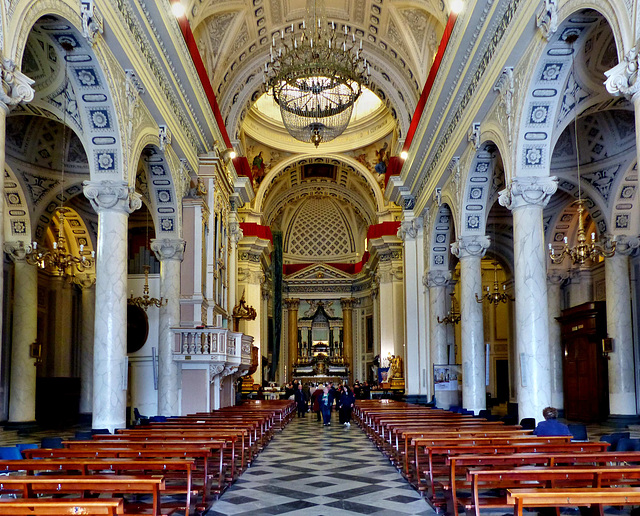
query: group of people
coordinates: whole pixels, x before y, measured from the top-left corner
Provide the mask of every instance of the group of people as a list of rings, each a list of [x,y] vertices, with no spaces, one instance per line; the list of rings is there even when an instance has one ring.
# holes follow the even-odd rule
[[[329,426],[331,423],[331,414],[334,409],[339,412],[339,422],[345,426],[350,426],[351,415],[355,402],[356,398],[353,391],[345,384],[340,384],[337,389],[331,381],[325,384],[311,384],[307,395],[301,383],[295,381],[291,384],[291,388],[297,407],[297,413],[298,417],[305,417],[306,413],[310,410],[316,413],[318,422],[322,419],[324,426]],[[312,403],[309,409],[309,400]]]

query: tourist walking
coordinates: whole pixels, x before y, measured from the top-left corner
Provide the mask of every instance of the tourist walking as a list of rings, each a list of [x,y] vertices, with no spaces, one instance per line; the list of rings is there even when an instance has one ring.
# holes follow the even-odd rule
[[[322,414],[324,427],[330,425],[331,417],[331,408],[333,403],[333,399],[329,388],[326,385],[323,390],[323,393],[320,399],[320,407]]]
[[[346,426],[350,426],[350,422],[352,410],[355,402],[355,398],[354,395],[347,385],[343,385],[341,388],[339,403],[339,413],[340,423]]]
[[[323,389],[319,387],[314,390],[314,391],[311,397],[311,407],[312,411],[316,413],[317,421],[321,421],[321,407],[320,402],[323,395]]]
[[[302,383],[299,383],[297,389],[294,394],[297,407],[297,413],[298,417],[304,417],[308,409],[307,404],[307,398],[304,392]]]

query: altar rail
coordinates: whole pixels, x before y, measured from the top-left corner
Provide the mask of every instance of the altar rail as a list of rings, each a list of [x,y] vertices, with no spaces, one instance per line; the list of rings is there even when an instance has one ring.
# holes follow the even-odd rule
[[[171,328],[175,335],[174,358],[190,356],[194,359],[200,358],[209,360],[213,359],[224,360],[224,357],[240,359],[242,363],[251,363],[251,349],[253,341],[253,337],[240,333],[221,328]]]

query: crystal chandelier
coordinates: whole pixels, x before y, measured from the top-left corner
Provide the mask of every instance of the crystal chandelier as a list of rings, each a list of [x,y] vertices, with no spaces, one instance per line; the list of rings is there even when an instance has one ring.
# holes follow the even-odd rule
[[[68,251],[66,241],[64,236],[65,216],[69,210],[64,207],[65,194],[64,189],[65,157],[67,128],[66,124],[67,104],[66,92],[62,92],[65,100],[63,107],[62,145],[61,158],[60,205],[54,212],[54,216],[58,216],[57,235],[53,243],[53,249],[38,250],[37,242],[33,241],[32,245],[27,248],[25,259],[30,265],[34,265],[42,269],[49,269],[59,276],[64,278],[70,283],[75,283],[84,287],[93,283],[96,279],[89,279],[88,274],[83,278],[76,276],[76,273],[82,273],[94,266],[95,251],[91,251],[91,258],[84,250],[84,244],[79,245],[79,256],[74,255]],[[67,54],[74,49],[69,43],[62,43],[63,48]],[[66,87],[68,74],[67,65],[65,65],[64,83]],[[69,59],[65,59],[66,64]]]
[[[354,104],[362,92],[362,86],[368,84],[370,68],[362,54],[362,39],[357,46],[355,35],[344,24],[343,33],[337,30],[334,22],[328,24],[320,12],[315,0],[308,8],[308,20],[303,21],[296,32],[293,24],[277,36],[273,34],[269,62],[265,63],[263,81],[267,90],[271,92],[280,109],[285,128],[296,140],[313,143],[316,147],[322,142],[331,141],[344,132],[350,120]]]
[[[578,185],[578,199],[574,202],[577,206],[578,223],[577,244],[569,248],[567,236],[564,237],[564,245],[557,255],[551,243],[548,244],[550,260],[555,264],[560,264],[566,256],[570,257],[574,265],[582,265],[589,259],[594,260],[601,256],[606,258],[611,257],[616,253],[616,240],[606,245],[596,244],[595,233],[591,232],[591,243],[587,244],[586,234],[583,217],[585,201],[581,196],[580,156],[579,152],[578,135],[578,125],[577,121],[578,115],[576,104],[574,122],[574,134],[576,153],[577,181]],[[565,40],[568,44],[573,45],[577,39],[577,35],[571,34]],[[572,54],[572,73],[574,73],[575,65],[575,51]]]
[[[512,301],[515,299],[506,293],[506,284],[503,283],[502,288],[502,293],[500,290],[498,281],[497,276],[498,266],[498,262],[494,261],[493,263],[494,269],[494,280],[493,291],[491,291],[489,286],[486,287],[486,293],[482,297],[478,297],[477,292],[475,295],[477,303],[482,303],[486,299],[491,304],[507,303],[510,299]]]
[[[455,298],[454,293],[451,293],[451,306],[449,311],[446,317],[442,319],[438,316],[436,321],[441,324],[454,324],[454,325],[459,323],[461,319],[461,314],[457,306],[457,303]]]

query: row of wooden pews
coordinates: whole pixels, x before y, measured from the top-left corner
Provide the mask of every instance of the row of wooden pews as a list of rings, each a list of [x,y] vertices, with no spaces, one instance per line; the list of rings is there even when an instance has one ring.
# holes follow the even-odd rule
[[[0,494],[16,497],[0,499],[0,516],[30,514],[55,516],[71,514],[104,515],[118,514],[135,515],[200,514],[207,511],[213,502],[249,465],[271,438],[289,422],[295,413],[295,403],[288,400],[254,401],[208,413],[173,418],[130,429],[119,429],[114,435],[97,434],[90,440],[63,441],[63,448],[47,449],[36,448],[23,450],[23,460],[0,460]]]
[[[569,436],[538,437],[516,425],[510,425],[446,411],[387,400],[359,401],[354,411],[354,417],[370,438],[413,486],[424,494],[435,509],[451,516],[457,516],[461,513],[478,516],[481,510],[512,508],[520,516],[524,508],[538,507],[591,506],[594,512],[601,514],[603,505],[640,505],[640,452],[607,452],[607,442],[572,442]]]

